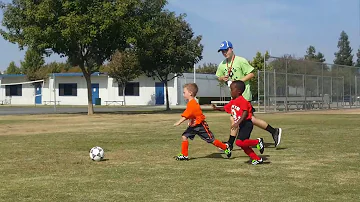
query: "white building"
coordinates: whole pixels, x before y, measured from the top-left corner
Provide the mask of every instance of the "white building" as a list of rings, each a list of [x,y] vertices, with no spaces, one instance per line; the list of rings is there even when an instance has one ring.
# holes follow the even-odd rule
[[[35,105],[54,104],[54,102],[61,105],[87,105],[87,91],[86,82],[82,73],[55,73],[48,76],[50,77],[37,83],[29,83],[26,79],[25,75],[0,75],[0,104],[23,105]],[[165,95],[165,88],[163,83],[145,76],[141,76],[126,85],[125,96],[126,105],[164,105],[166,100]],[[92,86],[93,104],[97,100],[101,99],[101,105],[114,104],[120,104],[123,100],[122,89],[114,79],[105,74],[95,73],[91,76]],[[227,87],[220,87],[215,75],[205,74],[196,74],[196,82],[199,87],[199,92],[197,97],[210,97],[214,100],[218,100],[222,97],[229,96],[229,91]],[[176,77],[172,80],[168,82],[169,101],[170,105],[186,105],[182,95],[183,90],[182,88],[185,83],[195,82],[193,73],[186,73],[180,77]]]

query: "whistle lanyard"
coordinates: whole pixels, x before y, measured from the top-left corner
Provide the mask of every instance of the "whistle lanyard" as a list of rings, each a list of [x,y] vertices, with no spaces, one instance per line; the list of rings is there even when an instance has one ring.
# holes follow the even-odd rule
[[[236,55],[233,55],[230,68],[228,66],[228,60],[226,64],[227,66],[228,72],[228,76],[230,76],[230,72],[231,72],[234,60],[235,56]]]

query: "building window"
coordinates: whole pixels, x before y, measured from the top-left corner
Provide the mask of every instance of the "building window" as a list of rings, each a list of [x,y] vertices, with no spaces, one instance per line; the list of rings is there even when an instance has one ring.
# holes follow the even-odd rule
[[[77,84],[75,83],[68,83],[64,84],[59,84],[59,96],[77,96]]]
[[[125,96],[139,96],[139,82],[129,82],[131,83],[127,83],[125,89]],[[118,87],[119,91],[119,96],[123,96],[123,87],[120,83]]]
[[[19,85],[6,85],[6,96],[22,96],[22,84],[17,84]]]

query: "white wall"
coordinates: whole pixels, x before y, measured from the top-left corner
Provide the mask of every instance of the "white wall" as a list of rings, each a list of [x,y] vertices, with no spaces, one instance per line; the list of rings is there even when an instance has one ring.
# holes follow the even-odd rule
[[[85,78],[81,76],[56,76],[55,78],[56,100],[56,101],[60,101],[61,106],[62,105],[87,105],[88,101],[87,86]],[[107,99],[108,77],[103,75],[101,76],[92,76],[91,79],[92,84],[98,83],[99,85],[99,98],[100,96],[102,102],[102,106],[105,102],[103,101]],[[59,93],[59,84],[63,84],[66,83],[77,83],[77,96],[60,96]],[[49,93],[49,99],[45,99],[43,96],[43,101],[45,100],[54,100],[53,92],[47,92]],[[53,90],[52,85],[51,87],[51,91]]]
[[[155,105],[155,83],[160,81],[152,79],[146,76],[140,76],[140,77],[129,82],[139,82],[139,96],[125,96],[125,100],[127,105]],[[119,90],[117,82],[112,78],[109,78],[108,83],[108,100],[123,100],[123,96],[119,96]],[[168,82],[169,97],[169,101],[170,105],[176,105],[177,98],[176,97],[176,89],[174,92],[174,80]],[[166,96],[166,91],[164,86],[164,102],[165,104]]]
[[[35,104],[35,87],[31,84],[30,83],[26,84],[22,84],[22,96],[6,96],[6,88],[4,84],[27,82],[26,78],[24,77],[7,77],[1,79],[0,95],[1,99],[0,100],[10,100],[11,104],[15,104],[30,105]],[[45,85],[46,87],[46,82]]]
[[[42,104],[45,101],[54,101],[54,95],[56,97],[56,101],[60,101],[60,105],[87,105],[87,87],[85,78],[81,76],[55,76],[55,95],[54,94],[54,80],[51,76],[46,80],[42,89]],[[126,105],[155,105],[155,82],[159,81],[145,76],[141,76],[133,81],[134,82],[139,82],[139,96],[126,96]],[[119,100],[123,100],[123,96],[119,96],[119,91],[118,84],[111,78],[105,75],[101,75],[99,76],[91,76],[92,83],[99,83],[99,96],[102,102],[101,104],[105,106],[105,101]],[[35,87],[31,86],[31,84],[23,84],[22,96],[12,96],[11,98],[11,104],[26,105],[30,105],[35,104]],[[77,96],[59,96],[59,83],[77,83]],[[178,101],[177,90],[174,86],[174,82],[176,85],[177,79],[174,79],[168,82],[169,100],[170,105],[176,105]],[[0,79],[1,83],[11,83],[26,82],[27,80],[23,75],[18,77],[4,77]],[[5,86],[1,86],[0,91],[0,100],[9,99],[10,98],[5,96]],[[166,91],[164,86],[164,103],[166,103]]]
[[[216,76],[211,74],[196,74],[196,78],[195,81],[198,86],[199,90],[197,97],[218,97],[220,101],[220,97],[228,97],[230,96],[230,92],[228,86],[220,87],[219,84],[218,80]],[[192,73],[184,73],[183,76],[179,77],[178,80],[178,86],[177,84],[178,92],[178,100],[179,104],[183,104],[186,102],[185,101],[182,94],[183,90],[183,85],[187,83],[193,83],[194,81],[194,74]]]

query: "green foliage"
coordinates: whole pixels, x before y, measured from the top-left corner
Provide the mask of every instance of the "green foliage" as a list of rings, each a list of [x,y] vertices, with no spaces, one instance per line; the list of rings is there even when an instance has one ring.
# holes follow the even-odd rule
[[[29,81],[39,80],[47,78],[46,70],[43,69],[43,67],[45,63],[45,61],[42,55],[37,51],[33,49],[30,48],[26,51],[24,61],[21,62],[21,72],[24,73]]]
[[[306,55],[304,56],[305,60],[307,60],[317,62],[325,62],[325,60],[324,55],[320,52],[316,53],[316,50],[314,46],[309,46],[306,52]]]
[[[339,48],[338,52],[335,53],[335,56],[334,63],[340,65],[352,66],[354,65],[353,61],[352,48],[350,47],[350,43],[348,39],[348,36],[343,30],[340,35],[340,36],[337,47]]]
[[[147,23],[144,28],[138,36],[135,46],[138,52],[140,64],[146,75],[150,77],[156,78],[165,84],[165,90],[168,91],[167,82],[187,71],[188,71],[194,67],[192,66],[202,59],[202,55],[203,47],[200,43],[202,36],[195,36],[189,24],[184,20],[185,15],[176,16],[174,12],[164,11],[153,17],[151,22]],[[169,101],[168,94],[166,91],[166,105],[169,111]],[[170,74],[176,75],[169,78]]]
[[[109,71],[108,72],[109,76],[115,79],[118,83],[122,85],[123,89],[123,97],[125,103],[125,89],[126,83],[140,76],[142,72],[140,66],[139,62],[138,57],[134,51],[135,50],[129,49],[124,50],[126,51],[116,51],[111,58],[111,60],[107,66]]]
[[[200,66],[196,69],[196,73],[212,74],[216,74],[217,69],[218,65],[214,63],[205,63],[201,66]]]
[[[138,57],[134,51],[130,49],[128,49],[124,51],[116,51],[113,55],[108,65],[108,72],[109,76],[115,79],[118,83],[123,85],[132,80],[138,77],[142,73],[138,59]]]
[[[359,47],[357,54],[356,67],[360,67],[360,49]]]
[[[5,72],[5,74],[21,74],[21,69],[18,67],[16,65],[14,61],[10,62],[10,63]]]
[[[254,71],[253,72],[255,76],[250,80],[251,86],[251,91],[253,96],[253,100],[257,100],[258,96],[258,71],[264,71],[264,58],[267,62],[270,56],[268,52],[267,50],[265,54],[265,55],[265,59],[264,56],[259,52],[257,52],[255,57],[254,57],[252,61],[249,61],[250,65],[254,67]],[[267,65],[265,66],[266,70],[271,70],[271,66]]]
[[[62,73],[69,72],[69,71],[71,68],[70,64],[66,63],[51,62],[51,63],[45,65],[44,68],[46,68],[49,73]],[[78,71],[81,72],[81,71],[82,70]]]
[[[88,114],[92,114],[93,110],[91,88],[91,80],[90,76],[93,72],[98,71],[101,65],[114,53],[116,49],[125,49],[128,45],[129,41],[133,40],[135,34],[140,27],[138,22],[149,20],[149,18],[142,18],[146,15],[149,17],[153,13],[158,13],[157,6],[161,8],[165,5],[166,1],[156,1],[155,3],[148,0],[75,0],[51,1],[14,0],[2,8],[4,14],[3,19],[3,26],[9,31],[1,30],[0,32],[3,37],[10,42],[17,43],[20,49],[26,46],[30,47],[48,54],[55,53],[68,57],[68,59],[73,66],[79,66],[83,73],[87,83],[89,109]]]

